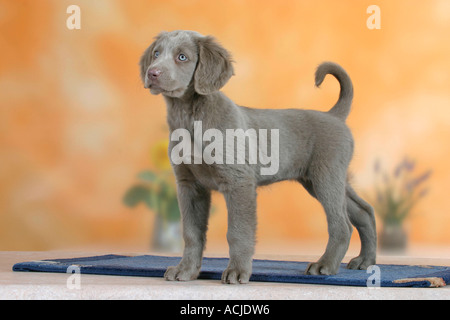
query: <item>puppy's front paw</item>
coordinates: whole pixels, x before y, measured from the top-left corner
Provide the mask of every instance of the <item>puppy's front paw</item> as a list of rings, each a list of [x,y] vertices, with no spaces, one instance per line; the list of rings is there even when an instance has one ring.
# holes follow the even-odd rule
[[[180,264],[176,266],[174,266],[168,267],[164,275],[164,278],[169,281],[188,281],[197,279],[200,270],[196,268],[190,268]]]
[[[251,268],[241,268],[231,267],[229,266],[223,273],[221,278],[222,282],[222,283],[229,284],[238,284],[236,283],[244,284],[248,283],[251,275]]]
[[[330,263],[323,262],[319,260],[319,261],[314,263],[310,263],[307,267],[305,273],[307,275],[332,275],[337,274],[337,273],[339,269],[339,264],[336,266]]]
[[[376,264],[375,257],[368,257],[362,256],[358,256],[354,258],[347,264],[347,269],[362,270],[367,270],[368,267]]]

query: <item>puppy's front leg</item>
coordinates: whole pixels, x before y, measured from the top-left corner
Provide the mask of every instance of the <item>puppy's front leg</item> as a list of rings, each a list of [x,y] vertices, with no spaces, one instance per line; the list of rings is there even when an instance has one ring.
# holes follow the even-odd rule
[[[169,267],[166,271],[164,276],[166,280],[175,280],[184,281],[193,280],[197,278],[199,274],[202,260],[203,251],[205,246],[207,226],[209,214],[211,197],[210,191],[196,183],[183,181],[177,183],[178,195],[178,200],[182,216],[183,228],[183,236],[185,244],[183,256],[180,262],[177,266]]]
[[[254,252],[256,224],[256,187],[252,184],[241,186],[231,188],[224,193],[228,211],[228,227],[227,238],[229,245],[230,260],[228,266],[222,275],[222,282],[231,284],[240,283],[248,283],[252,272],[252,259]]]

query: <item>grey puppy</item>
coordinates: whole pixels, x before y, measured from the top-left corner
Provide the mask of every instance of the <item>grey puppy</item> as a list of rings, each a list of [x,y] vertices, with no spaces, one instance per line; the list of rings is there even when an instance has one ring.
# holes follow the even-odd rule
[[[225,196],[228,213],[228,237],[230,261],[222,276],[222,283],[248,283],[252,272],[252,260],[255,244],[257,187],[285,180],[299,181],[322,205],[327,216],[329,238],[325,253],[317,262],[309,264],[305,273],[312,275],[327,275],[336,274],[349,245],[353,224],[358,230],[361,241],[361,253],[346,265],[351,269],[365,269],[376,262],[376,232],[373,208],[357,195],[348,182],[347,171],[353,152],[353,138],[345,122],[350,110],[353,94],[353,88],[350,78],[340,66],[329,62],[321,64],[316,71],[315,84],[319,87],[327,74],[331,74],[339,81],[341,88],[339,99],[334,107],[326,113],[310,110],[285,109],[281,110],[253,109],[236,105],[220,91],[233,74],[232,60],[229,52],[225,49],[211,36],[205,36],[193,31],[161,32],[145,51],[140,61],[140,69],[142,81],[152,94],[163,94],[167,105],[167,120],[171,133],[180,128],[188,130],[194,137],[194,121],[202,121],[203,130],[213,128],[225,133],[226,129],[279,129],[279,169],[274,175],[264,175],[260,173],[261,164],[200,164],[172,163],[177,183],[178,200],[182,215],[184,246],[183,257],[177,266],[169,267],[165,274],[165,279],[185,281],[196,279],[199,275],[206,238],[207,226],[210,208],[211,190],[217,190]],[[169,155],[176,144],[172,140],[169,146]]]

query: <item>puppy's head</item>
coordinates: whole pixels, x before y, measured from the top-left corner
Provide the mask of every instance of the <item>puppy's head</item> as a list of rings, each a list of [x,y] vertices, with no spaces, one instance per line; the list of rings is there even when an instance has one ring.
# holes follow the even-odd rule
[[[203,36],[196,32],[190,31],[175,31],[171,32],[163,32],[158,35],[155,40],[145,51],[140,60],[140,67],[141,77],[145,88],[149,88],[152,94],[162,94],[169,97],[182,97],[188,88],[192,86],[196,92],[202,95],[207,95],[221,89],[233,74],[233,70],[231,58],[229,52],[216,42],[214,38],[209,36]]]

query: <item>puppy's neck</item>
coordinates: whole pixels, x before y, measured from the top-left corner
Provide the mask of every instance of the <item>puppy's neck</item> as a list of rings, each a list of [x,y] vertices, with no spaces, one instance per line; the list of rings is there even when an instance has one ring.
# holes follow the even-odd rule
[[[172,97],[164,96],[167,108],[167,120],[171,131],[181,128],[189,130],[193,129],[194,121],[202,120],[206,111],[209,101],[213,98],[209,95],[199,95],[192,86],[186,90],[183,96],[179,97]]]
[[[181,105],[185,105],[187,106],[191,104],[196,99],[198,95],[196,91],[195,90],[193,85],[190,85],[185,91],[182,96],[178,97],[169,96],[163,94],[164,97],[167,105],[174,105],[172,104]]]

